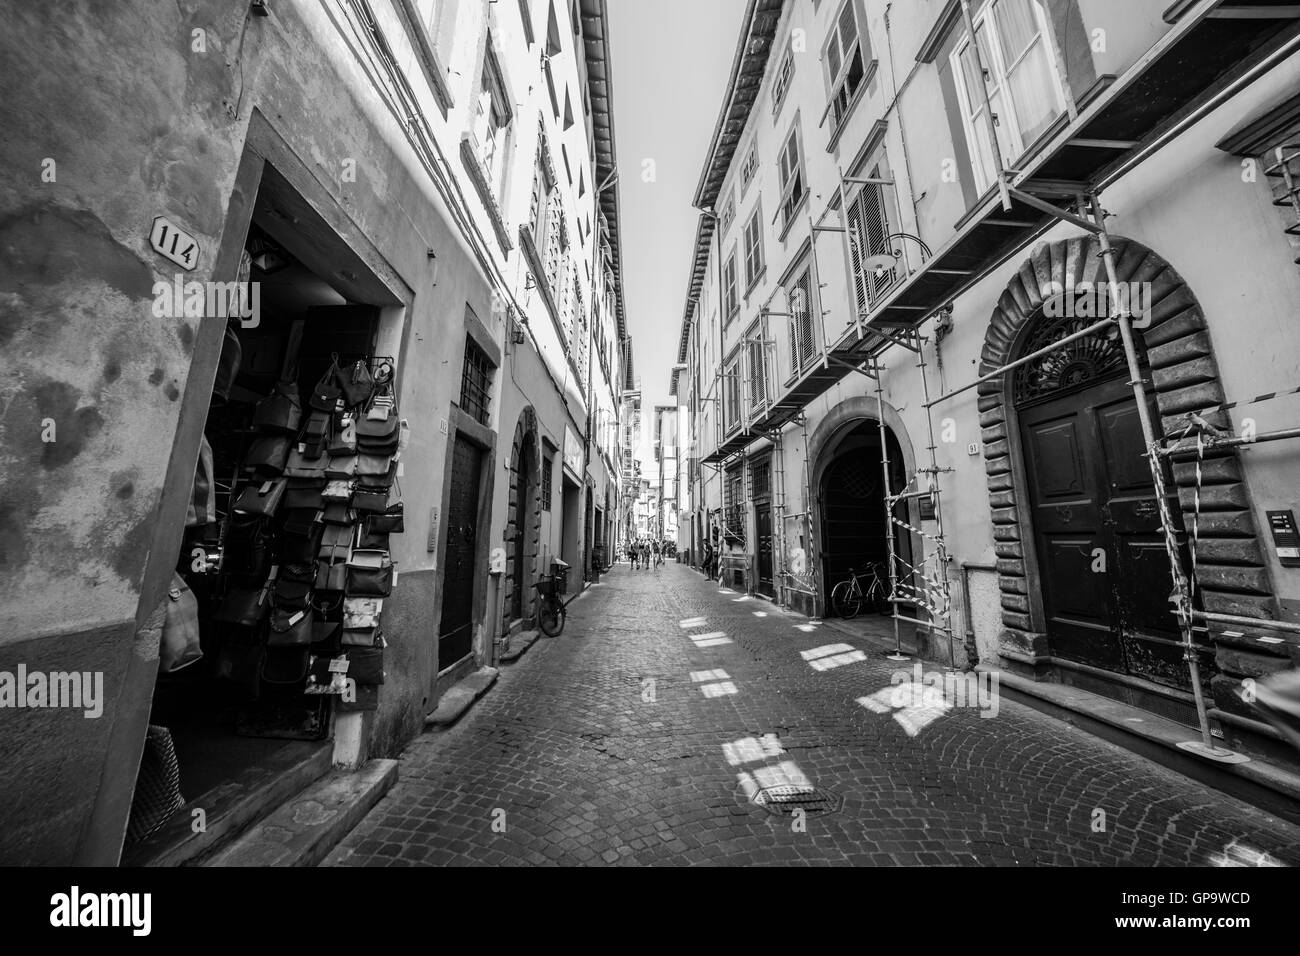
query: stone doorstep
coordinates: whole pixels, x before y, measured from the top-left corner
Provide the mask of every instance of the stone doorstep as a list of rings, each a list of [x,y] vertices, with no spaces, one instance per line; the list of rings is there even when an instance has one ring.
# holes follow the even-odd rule
[[[998,672],[1000,689],[1011,699],[1152,760],[1168,768],[1300,825],[1300,774],[1254,755],[1246,763],[1226,764],[1200,758],[1177,747],[1177,743],[1201,740],[1199,730],[1119,701],[1064,684],[1033,681],[1019,675],[981,666],[976,669]]]
[[[499,661],[506,663],[512,663],[522,656],[536,641],[541,633],[538,629],[511,633],[506,650],[499,655]]]
[[[370,760],[355,772],[335,770],[290,799],[203,865],[214,867],[243,866],[316,866],[349,833],[395,783],[398,773],[398,761],[389,759]]]
[[[435,710],[425,718],[425,727],[447,727],[456,722],[495,682],[500,671],[494,667],[482,667],[468,675],[443,694]]]
[[[329,773],[333,742],[305,748],[300,741],[286,745],[269,759],[250,767],[234,779],[190,800],[157,833],[125,851],[120,866],[172,866],[195,865],[281,804]],[[205,830],[195,833],[192,825],[194,809],[204,810]]]

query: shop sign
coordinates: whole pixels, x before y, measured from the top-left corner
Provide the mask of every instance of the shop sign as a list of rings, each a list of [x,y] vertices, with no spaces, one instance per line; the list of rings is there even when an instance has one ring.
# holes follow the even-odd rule
[[[570,470],[574,476],[580,479],[583,471],[583,449],[578,434],[566,423],[564,442],[564,463]]]

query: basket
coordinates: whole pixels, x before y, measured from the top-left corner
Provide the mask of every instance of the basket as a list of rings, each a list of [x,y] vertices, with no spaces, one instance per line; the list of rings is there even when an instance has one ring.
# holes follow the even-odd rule
[[[556,589],[555,593],[562,594],[567,594],[567,578],[568,568],[560,568],[560,565],[553,563],[551,566],[551,571]]]
[[[539,594],[545,596],[553,596],[556,592],[556,582],[550,579],[543,579],[536,582],[535,586]]]

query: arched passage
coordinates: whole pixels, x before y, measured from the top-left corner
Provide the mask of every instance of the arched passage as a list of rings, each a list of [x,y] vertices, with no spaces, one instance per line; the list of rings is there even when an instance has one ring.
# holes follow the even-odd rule
[[[535,411],[529,406],[521,415],[516,428],[511,450],[509,494],[505,538],[507,561],[504,585],[505,613],[503,617],[503,632],[508,631],[512,622],[527,618],[531,613],[530,588],[535,571],[534,566],[538,550],[541,510],[541,457],[539,453]]]

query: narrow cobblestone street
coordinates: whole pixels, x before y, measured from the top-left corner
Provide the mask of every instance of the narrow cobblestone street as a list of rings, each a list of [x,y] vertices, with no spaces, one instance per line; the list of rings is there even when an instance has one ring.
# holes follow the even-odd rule
[[[1293,865],[1300,862],[1300,829],[1024,706],[1003,699],[993,708],[897,705],[890,677],[900,667],[864,645],[855,649],[843,635],[706,581],[684,565],[669,564],[653,572],[620,566],[571,604],[566,630],[558,639],[541,639],[456,726],[414,740],[402,757],[399,783],[325,862],[336,865],[555,864],[1154,865]],[[771,813],[748,798],[756,789],[783,784],[824,788],[839,798],[839,809],[795,819]]]

